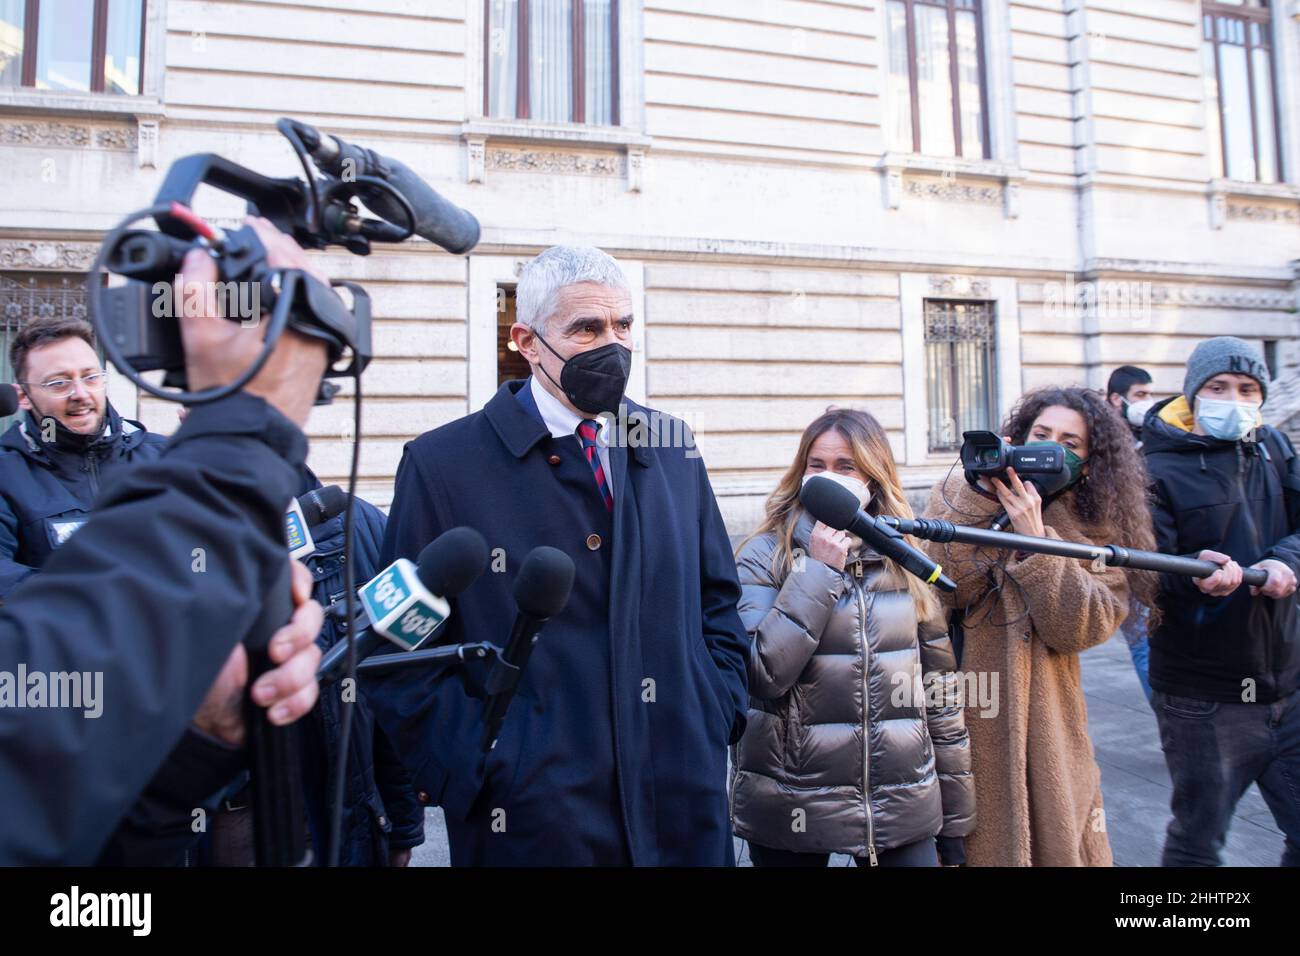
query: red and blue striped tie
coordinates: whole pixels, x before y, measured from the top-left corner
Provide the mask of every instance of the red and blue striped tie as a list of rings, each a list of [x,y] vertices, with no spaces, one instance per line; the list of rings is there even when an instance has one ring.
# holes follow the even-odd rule
[[[598,452],[596,439],[598,431],[598,423],[594,420],[583,420],[578,424],[577,433],[588,463],[593,471],[597,485],[607,510],[612,512],[613,505],[612,496]]]

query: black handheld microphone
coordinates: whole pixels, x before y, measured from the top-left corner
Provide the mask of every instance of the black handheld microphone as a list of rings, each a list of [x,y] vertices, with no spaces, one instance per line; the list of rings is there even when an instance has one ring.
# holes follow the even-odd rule
[[[458,527],[446,531],[422,550],[416,564],[416,573],[420,582],[430,594],[441,600],[452,597],[464,591],[485,571],[489,558],[488,546],[480,533],[469,527]],[[347,640],[340,640],[325,653],[318,668],[317,675],[322,687],[335,683],[345,675],[347,670]],[[361,661],[386,643],[388,636],[376,627],[366,626],[355,634],[356,661]],[[406,559],[399,559],[375,576],[371,583],[385,577]],[[368,616],[364,611],[351,626],[360,627],[367,622]],[[364,591],[368,584],[359,589]]]
[[[6,417],[15,413],[18,407],[18,395],[16,387],[10,385],[5,383],[0,383],[0,417]]]
[[[816,474],[804,483],[799,500],[812,516],[827,526],[855,534],[882,555],[889,557],[910,573],[946,592],[956,591],[956,584],[942,572],[942,568],[922,552],[910,545],[897,530],[865,513],[860,507],[857,496],[831,479]]]
[[[313,528],[326,522],[342,513],[347,507],[349,496],[339,485],[329,485],[309,491],[297,499],[307,525]]]
[[[408,200],[415,213],[414,232],[454,254],[467,254],[479,241],[480,225],[473,215],[451,203],[431,188],[405,164],[364,147],[353,145],[298,121],[291,121],[304,146],[321,169],[335,176],[372,176],[386,180]],[[374,212],[390,222],[399,223],[407,221],[407,213],[400,204],[380,189],[359,191],[365,203]]]
[[[506,647],[489,674],[486,685],[487,695],[484,708],[483,750],[488,751],[494,746],[502,723],[534,646],[546,621],[563,610],[569,598],[575,575],[575,567],[571,558],[561,550],[547,546],[538,546],[526,556],[512,590],[518,610]]]
[[[343,512],[350,497],[336,485],[313,490],[292,501],[286,512],[286,538],[291,558],[303,560],[316,552],[317,548],[311,530]]]

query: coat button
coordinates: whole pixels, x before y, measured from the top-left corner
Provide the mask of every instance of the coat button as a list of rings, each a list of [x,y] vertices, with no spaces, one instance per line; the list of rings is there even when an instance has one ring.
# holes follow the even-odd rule
[[[596,551],[601,547],[602,541],[601,537],[597,534],[593,533],[588,536],[586,540],[586,545],[589,550]]]
[[[387,826],[387,822],[386,817],[380,816],[378,819],[378,824],[382,827]]]
[[[556,455],[552,455],[547,458],[549,464],[553,466],[559,465],[561,462],[560,456]]]
[[[417,795],[418,801],[423,804],[427,804],[429,801],[429,795],[424,791],[419,791]]]

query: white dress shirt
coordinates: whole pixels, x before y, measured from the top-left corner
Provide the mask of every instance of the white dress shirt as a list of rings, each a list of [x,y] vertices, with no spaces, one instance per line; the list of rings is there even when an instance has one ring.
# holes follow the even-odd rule
[[[585,419],[568,408],[543,387],[534,374],[529,380],[532,396],[552,437],[561,438],[567,436],[581,448],[581,440],[577,433],[578,425]],[[598,423],[597,451],[611,496],[613,491],[613,477],[610,467],[608,441],[609,418],[598,417],[594,420]]]

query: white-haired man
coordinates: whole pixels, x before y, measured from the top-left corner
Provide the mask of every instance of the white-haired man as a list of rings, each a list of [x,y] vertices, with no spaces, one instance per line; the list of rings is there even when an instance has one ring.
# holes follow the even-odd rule
[[[483,703],[451,672],[398,671],[367,692],[427,800],[445,809],[453,865],[721,865],[735,863],[726,796],[726,748],[743,730],[747,700],[745,665],[749,640],[735,608],[739,593],[730,544],[702,462],[685,428],[668,429],[686,440],[675,443],[606,440],[624,432],[608,419],[663,420],[624,397],[631,361],[632,304],[626,280],[616,261],[596,248],[553,247],[532,260],[521,274],[512,339],[534,372],[528,379],[506,383],[483,410],[427,433],[407,445],[398,473],[382,559],[415,558],[425,545],[451,526],[470,525],[508,555],[505,573],[487,573],[459,597],[442,640],[505,642],[515,613],[510,589],[523,558],[539,544],[562,549],[578,570],[568,605],[546,625],[486,765],[478,753]]]

